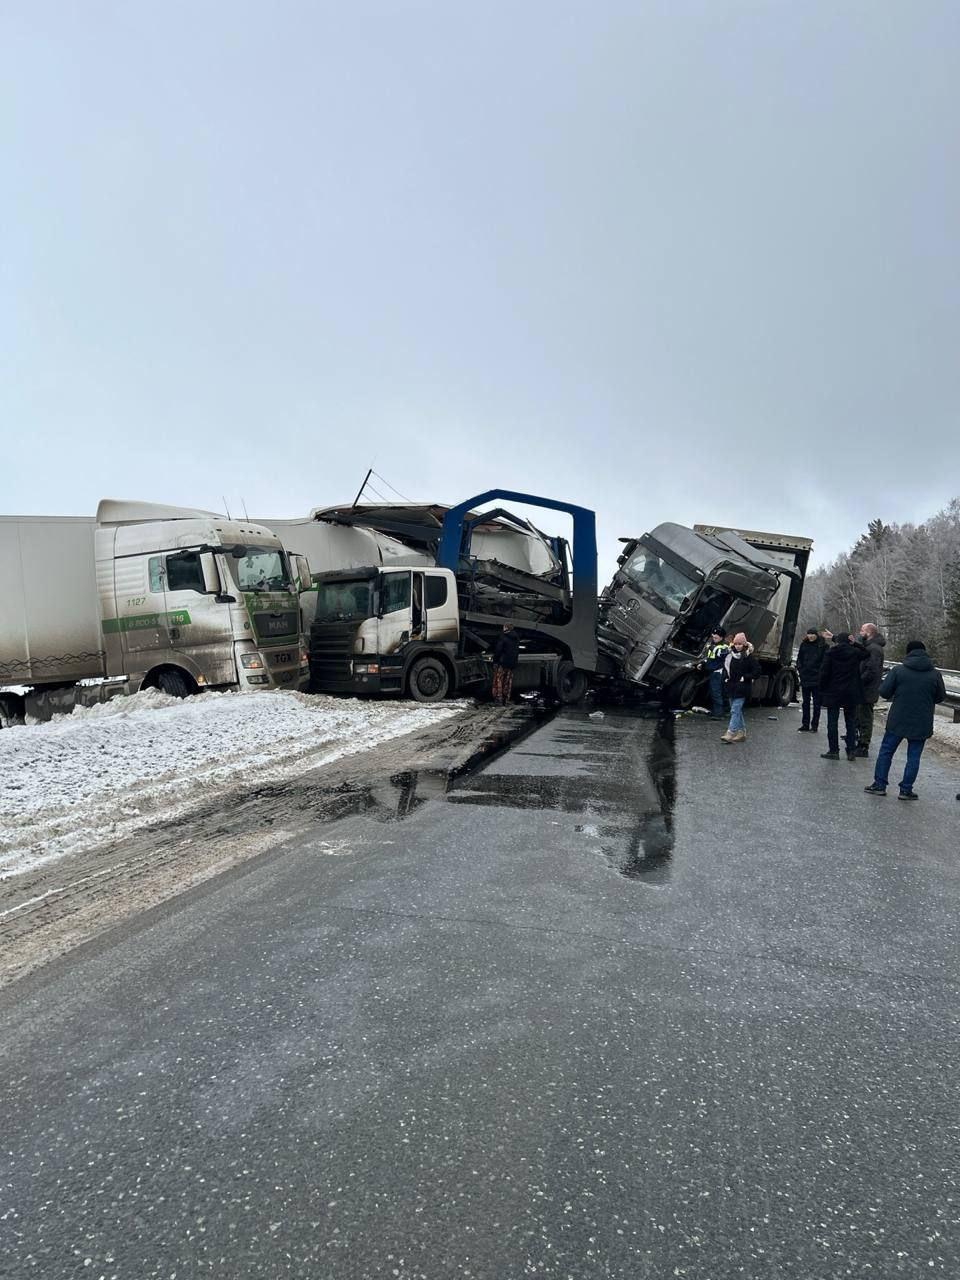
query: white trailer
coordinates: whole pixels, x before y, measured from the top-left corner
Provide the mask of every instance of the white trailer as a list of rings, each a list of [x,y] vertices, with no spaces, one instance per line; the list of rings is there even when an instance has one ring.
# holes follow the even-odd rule
[[[316,580],[318,575],[332,571],[371,567],[388,567],[392,565],[420,566],[433,565],[433,557],[415,550],[394,538],[370,528],[343,525],[322,520],[313,515],[296,519],[258,518],[258,523],[276,534],[295,563],[306,561],[300,569],[301,579],[310,579],[310,584],[301,594],[302,630],[305,636],[309,634],[316,612],[317,591]]]
[[[0,646],[0,685],[26,685],[71,683],[105,674],[105,654],[100,615],[95,558],[95,519],[91,517],[30,517],[0,516]]]
[[[301,641],[298,591],[308,583],[298,579],[276,534],[252,522],[230,520],[210,512],[147,504],[103,500],[95,518],[0,517],[0,585],[5,605],[0,616],[0,713],[7,722],[21,719],[26,710],[43,719],[50,712],[99,695],[81,693],[78,681],[116,680],[126,692],[154,686],[180,697],[207,688],[303,687],[308,675],[306,652]]]

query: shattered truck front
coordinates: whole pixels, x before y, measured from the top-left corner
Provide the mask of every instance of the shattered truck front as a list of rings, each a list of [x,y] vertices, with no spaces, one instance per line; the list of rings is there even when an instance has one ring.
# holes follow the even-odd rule
[[[672,689],[695,673],[701,652],[712,631],[719,626],[728,632],[744,630],[759,647],[775,627],[778,615],[769,607],[780,586],[780,567],[730,531],[705,536],[678,524],[664,523],[639,539],[627,541],[616,575],[601,596],[598,636],[599,646],[624,679],[656,691]]]

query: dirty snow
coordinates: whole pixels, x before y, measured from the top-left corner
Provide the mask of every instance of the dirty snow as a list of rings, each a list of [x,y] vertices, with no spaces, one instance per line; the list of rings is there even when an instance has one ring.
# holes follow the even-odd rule
[[[153,689],[76,710],[49,723],[0,731],[0,879],[136,831],[150,821],[169,820],[198,802],[242,782],[252,786],[285,778],[449,718],[464,709],[464,702],[427,706],[406,702],[372,702],[284,692],[206,694],[180,701]]]

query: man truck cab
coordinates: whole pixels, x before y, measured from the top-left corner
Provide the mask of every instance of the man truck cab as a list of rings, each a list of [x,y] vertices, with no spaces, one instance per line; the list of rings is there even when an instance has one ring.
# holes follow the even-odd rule
[[[307,676],[306,657],[300,638],[299,581],[277,535],[260,526],[207,513],[104,500],[98,507],[95,549],[103,641],[108,672],[125,673],[132,688],[154,685],[179,697],[208,686],[300,688]]]

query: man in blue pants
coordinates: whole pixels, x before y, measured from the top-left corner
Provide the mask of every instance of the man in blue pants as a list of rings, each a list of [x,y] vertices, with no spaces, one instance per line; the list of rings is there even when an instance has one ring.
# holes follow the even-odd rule
[[[724,663],[729,647],[725,641],[725,631],[718,627],[712,633],[706,650],[705,665],[709,675],[709,686],[711,701],[711,719],[724,719],[726,712],[724,690]]]
[[[927,654],[924,643],[916,639],[907,643],[905,661],[886,675],[879,689],[880,696],[892,702],[876,763],[874,782],[864,790],[873,795],[885,795],[893,757],[903,739],[907,741],[907,758],[904,773],[899,788],[899,799],[914,800],[919,798],[913,789],[926,740],[933,736],[934,706],[946,700],[946,693],[942,677]]]

